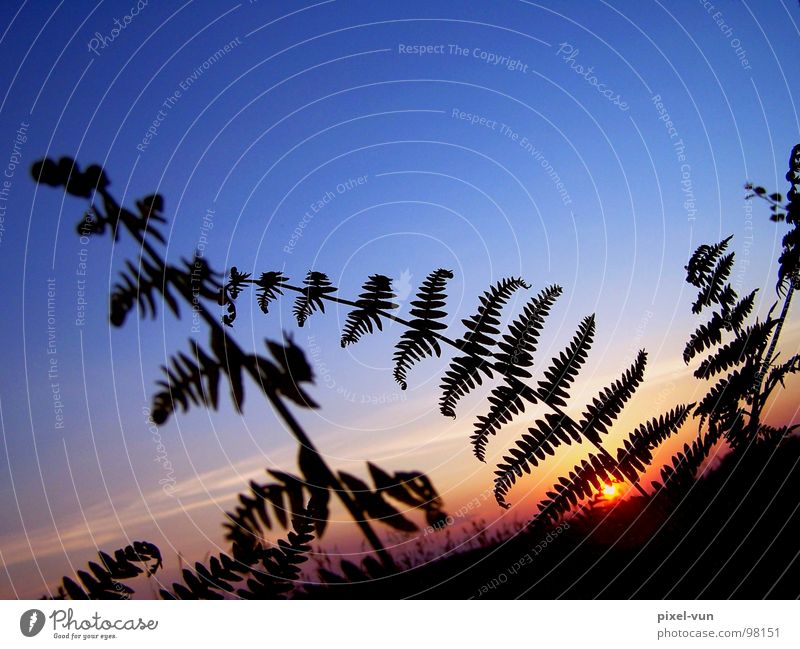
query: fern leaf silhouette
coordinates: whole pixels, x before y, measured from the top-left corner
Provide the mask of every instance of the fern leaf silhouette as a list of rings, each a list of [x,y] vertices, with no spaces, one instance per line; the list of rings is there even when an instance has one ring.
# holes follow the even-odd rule
[[[709,277],[702,286],[696,301],[692,306],[692,313],[699,314],[706,307],[712,304],[719,304],[725,309],[729,308],[737,299],[736,293],[727,282],[732,270],[734,261],[734,254],[730,253],[720,258]]]
[[[696,287],[701,288],[707,286],[719,259],[722,254],[727,248],[732,236],[730,236],[715,244],[704,244],[698,247],[691,257],[685,269],[687,272],[686,281]]]
[[[697,378],[707,379],[745,361],[750,356],[758,355],[766,346],[769,340],[769,336],[777,321],[770,319],[763,322],[758,322],[742,331],[733,341],[718,349],[715,353],[703,360],[694,374]]]
[[[483,294],[476,314],[462,321],[467,330],[461,339],[455,344],[467,355],[454,357],[445,374],[441,385],[440,412],[446,416],[455,418],[455,406],[460,398],[482,383],[481,372],[491,379],[493,375],[487,360],[491,353],[490,348],[496,345],[496,338],[499,334],[500,316],[501,310],[516,289],[531,288],[522,278],[507,278],[500,281]]]
[[[278,295],[282,295],[281,285],[289,280],[280,272],[271,271],[262,273],[256,283],[258,288],[257,293],[257,302],[262,313],[267,314],[269,303],[276,299]]]
[[[299,327],[302,327],[310,315],[318,309],[324,313],[324,306],[323,297],[338,290],[331,283],[327,275],[323,273],[315,271],[309,271],[304,281],[305,287],[302,291],[301,295],[296,299],[293,311]]]
[[[235,591],[241,599],[274,599],[282,597],[291,590],[301,574],[300,565],[306,561],[311,550],[310,542],[314,539],[313,524],[315,501],[311,500],[308,506],[299,508],[298,513],[292,515],[292,529],[285,540],[281,538],[274,547],[265,547],[259,542],[253,541],[245,545],[233,544],[233,558],[223,553],[210,559],[208,567],[199,562],[195,563],[194,570],[187,568],[182,571],[183,583],[173,583],[172,590],[162,589],[160,593],[163,599],[202,600],[221,599]],[[234,585],[246,579],[246,587],[236,589]]]
[[[438,358],[441,354],[441,348],[434,334],[447,328],[440,320],[447,315],[442,309],[445,305],[447,297],[445,291],[447,280],[454,278],[451,270],[439,269],[427,275],[417,294],[416,300],[412,301],[410,314],[412,318],[409,324],[409,329],[402,334],[393,357],[394,367],[393,376],[403,390],[407,389],[407,373],[411,366],[421,359],[435,354]]]
[[[556,300],[564,290],[557,284],[544,289],[527,303],[518,318],[509,326],[508,331],[498,342],[499,351],[494,354],[495,363],[494,367],[497,372],[504,376],[513,376],[519,378],[530,378],[531,374],[525,368],[533,366],[533,357],[545,320]]]
[[[707,324],[701,324],[692,335],[687,343],[683,353],[684,362],[688,364],[696,355],[721,343],[723,331],[738,331],[752,311],[755,297],[758,288],[737,303],[729,312],[725,311],[715,312]]]
[[[694,412],[695,417],[700,416],[705,419],[716,421],[725,416],[734,414],[738,409],[738,402],[745,397],[753,386],[757,373],[757,367],[752,363],[747,363],[744,367],[734,370],[727,376],[721,379],[712,387],[698,404]]]
[[[560,355],[553,358],[550,366],[544,373],[545,379],[538,382],[539,387],[537,393],[541,400],[552,406],[566,406],[566,401],[569,397],[568,390],[586,359],[593,340],[595,328],[595,318],[593,314],[586,317],[581,323],[572,341]]]
[[[561,477],[551,490],[546,493],[546,498],[539,503],[539,511],[533,522],[534,527],[550,522],[556,522],[562,516],[576,506],[581,499],[591,497],[593,490],[599,491],[604,483],[607,484],[624,479],[612,458],[607,455],[600,456],[593,454],[589,454],[588,458],[575,465],[567,477]]]
[[[713,426],[707,434],[698,436],[690,446],[684,443],[683,450],[678,452],[673,456],[670,464],[665,464],[660,471],[661,482],[653,481],[652,485],[656,490],[656,496],[679,502],[692,487],[695,483],[695,478],[699,469],[713,447],[719,439],[718,430]]]
[[[390,311],[399,307],[391,300],[396,298],[391,286],[392,279],[383,275],[375,274],[370,276],[368,280],[363,286],[364,291],[356,302],[359,307],[348,314],[340,343],[343,348],[358,341],[362,335],[373,332],[373,326],[382,331],[382,324],[380,316],[380,311]]]
[[[134,591],[120,581],[134,578],[142,574],[153,575],[164,566],[159,548],[148,542],[138,541],[114,552],[113,557],[102,551],[98,553],[100,563],[92,562],[88,564],[90,573],[79,569],[76,573],[80,585],[68,577],[64,577],[55,599],[92,600],[111,600],[128,599]]]
[[[534,427],[529,428],[516,443],[516,447],[510,448],[507,456],[503,456],[503,462],[499,463],[495,472],[494,495],[498,504],[507,510],[510,506],[505,499],[509,490],[524,473],[530,474],[531,467],[535,467],[549,455],[555,455],[555,449],[563,443],[570,445],[574,441],[580,444],[581,438],[572,421],[565,415],[547,413],[544,420],[537,420]]]
[[[507,381],[495,387],[488,398],[490,409],[487,415],[479,415],[474,425],[475,430],[470,438],[475,456],[481,461],[485,461],[485,454],[489,436],[495,434],[505,424],[511,421],[514,416],[525,411],[525,404],[520,394],[524,393],[528,401],[536,404],[536,398],[532,390],[521,388]]]
[[[641,424],[633,431],[629,435],[617,452],[617,463],[620,469],[630,481],[638,480],[639,475],[653,460],[652,452],[671,436],[677,432],[686,420],[695,404],[678,405],[670,411]]]
[[[647,354],[641,350],[632,366],[623,373],[622,377],[608,387],[602,390],[594,400],[588,404],[578,425],[581,434],[594,443],[600,444],[600,435],[608,433],[608,428],[618,416],[625,404],[631,397],[643,380],[647,358]]]

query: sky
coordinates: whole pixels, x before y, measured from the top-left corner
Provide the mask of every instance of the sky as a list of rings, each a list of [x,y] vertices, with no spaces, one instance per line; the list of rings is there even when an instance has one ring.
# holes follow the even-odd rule
[[[450,337],[459,337],[482,292],[502,277],[521,276],[533,286],[509,301],[508,318],[540,289],[555,282],[565,289],[546,325],[537,354],[538,369],[567,344],[584,315],[596,313],[597,337],[567,410],[574,413],[630,365],[641,347],[650,353],[645,383],[607,438],[610,449],[640,422],[704,392],[681,359],[683,344],[698,323],[682,268],[695,246],[731,235],[738,262],[732,282],[742,295],[757,287],[759,314],[772,304],[782,228],[768,221],[766,205],[743,200],[747,180],[784,192],[788,150],[800,140],[793,62],[796,58],[800,9],[790,1],[537,2],[202,2],[120,2],[3,2],[1,8],[0,160],[8,189],[0,199],[0,268],[6,312],[0,323],[0,565],[0,597],[37,597],[102,550],[145,539],[160,544],[170,567],[223,548],[222,517],[251,479],[266,480],[265,468],[295,470],[296,443],[252,385],[241,417],[226,399],[218,412],[194,409],[154,431],[146,417],[161,367],[172,353],[187,349],[193,322],[160,312],[156,320],[132,317],[121,329],[108,324],[108,295],[127,259],[137,260],[137,248],[124,238],[79,240],[74,228],[88,204],[31,180],[30,164],[45,156],[104,166],[116,197],[127,205],[154,191],[164,195],[168,222],[165,258],[176,264],[199,246],[213,267],[256,273],[280,269],[298,285],[309,268],[327,273],[343,297],[355,299],[370,273],[393,277],[402,316],[428,272],[451,268],[447,306]],[[490,498],[494,465],[537,412],[527,413],[491,440],[485,465],[470,455],[471,422],[487,408],[485,390],[462,400],[455,421],[438,414],[438,385],[451,353],[413,367],[408,391],[400,391],[391,374],[393,347],[403,330],[398,324],[343,350],[337,341],[348,310],[331,308],[297,329],[288,295],[264,317],[250,296],[242,299],[234,334],[245,349],[263,350],[263,341],[289,333],[310,358],[319,379],[308,391],[321,408],[295,413],[332,467],[365,476],[367,459],[391,470],[424,470],[463,525],[479,518],[497,526],[528,519],[541,495],[586,449],[568,449],[514,487],[505,513]],[[357,557],[363,551],[342,511],[320,547]],[[798,421],[795,381],[770,407],[770,422]],[[655,470],[694,435],[691,424],[658,454]],[[795,316],[781,339],[788,355],[798,349],[800,330]],[[385,536],[403,553],[417,537]]]

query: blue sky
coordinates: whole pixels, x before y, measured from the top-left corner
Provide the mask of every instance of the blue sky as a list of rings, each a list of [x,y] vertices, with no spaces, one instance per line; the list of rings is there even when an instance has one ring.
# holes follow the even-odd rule
[[[651,351],[650,381],[628,419],[635,424],[657,400],[666,409],[698,389],[679,363],[683,342],[694,327],[681,268],[695,246],[733,233],[742,291],[762,286],[762,311],[771,304],[780,230],[742,200],[747,179],[784,192],[786,155],[800,137],[793,72],[800,16],[796,2],[352,2],[149,2],[133,15],[134,1],[3,4],[0,13],[4,95],[0,107],[0,164],[21,160],[12,172],[0,247],[6,314],[0,323],[1,340],[0,548],[8,573],[0,572],[0,593],[36,595],[73,561],[86,562],[96,545],[115,548],[129,538],[148,538],[195,557],[221,541],[222,511],[263,467],[293,468],[294,443],[252,389],[242,419],[226,405],[217,413],[193,411],[159,430],[183,492],[171,499],[158,488],[164,476],[144,414],[165,356],[186,347],[191,320],[130,320],[122,330],[108,327],[108,290],[134,246],[100,237],[83,246],[73,230],[86,204],[30,181],[29,165],[40,157],[67,155],[106,167],[115,194],[127,204],[154,191],[164,194],[169,222],[168,260],[189,256],[198,243],[205,214],[214,210],[205,256],[219,269],[282,270],[298,283],[309,268],[327,272],[345,297],[355,297],[368,274],[380,272],[396,279],[403,309],[426,274],[439,266],[453,269],[448,306],[455,337],[484,289],[503,276],[524,276],[535,289],[557,282],[566,289],[548,324],[539,354],[543,362],[565,344],[584,314],[597,312],[598,340],[575,397],[576,407],[631,362],[639,346]],[[412,370],[410,389],[401,394],[391,377],[391,354],[398,327],[342,351],[337,339],[347,311],[314,316],[302,331],[292,323],[289,299],[266,317],[245,302],[235,332],[247,348],[290,331],[327,378],[311,390],[322,409],[298,414],[333,465],[360,473],[367,458],[395,469],[426,469],[452,508],[490,486],[493,467],[471,463],[468,439],[481,397],[466,400],[455,423],[435,411],[443,362],[430,360]],[[64,426],[56,429],[47,347],[47,289],[55,278],[55,337]],[[559,469],[518,486],[513,502],[542,492]],[[85,325],[75,326],[81,265],[86,262]],[[514,437],[511,430],[491,444],[491,453],[502,453]],[[797,329],[789,326],[786,345],[797,347]],[[487,504],[480,516],[491,519],[499,513]],[[330,196],[316,213],[310,205]]]

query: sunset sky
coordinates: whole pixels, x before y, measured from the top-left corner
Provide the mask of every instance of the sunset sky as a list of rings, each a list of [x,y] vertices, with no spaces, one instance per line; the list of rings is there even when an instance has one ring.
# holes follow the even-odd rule
[[[746,180],[784,193],[787,153],[800,138],[795,71],[799,17],[798,3],[783,1],[577,2],[210,2],[163,3],[125,0],[105,3],[5,2],[1,7],[0,161],[7,183],[0,190],[0,261],[5,309],[0,350],[0,597],[38,596],[96,553],[146,539],[160,545],[170,568],[224,547],[221,524],[236,495],[270,468],[295,471],[296,444],[252,385],[241,418],[225,396],[219,412],[194,409],[153,432],[146,417],[161,366],[193,336],[191,318],[130,319],[121,330],[108,325],[108,294],[125,262],[138,254],[130,240],[95,237],[83,244],[74,231],[87,203],[31,181],[30,164],[47,155],[104,165],[114,194],[127,205],[154,191],[165,196],[169,261],[188,257],[203,238],[205,256],[216,269],[281,270],[298,285],[309,268],[328,273],[343,298],[356,299],[367,276],[377,272],[394,278],[402,316],[427,273],[439,267],[455,272],[448,289],[449,336],[459,338],[483,291],[502,277],[521,276],[534,287],[516,295],[505,315],[512,316],[540,289],[555,282],[565,289],[547,323],[536,358],[538,371],[567,344],[584,315],[597,313],[596,342],[572,393],[569,412],[579,415],[587,401],[631,364],[640,347],[650,352],[645,383],[607,439],[609,450],[642,421],[704,393],[681,359],[684,342],[700,321],[689,312],[694,297],[682,269],[695,246],[731,235],[738,262],[731,283],[742,295],[759,286],[758,313],[772,305],[782,228],[768,221],[766,204],[743,201]],[[481,519],[500,523],[529,518],[539,497],[587,449],[568,448],[510,490],[511,511],[503,512],[489,496],[495,464],[539,411],[531,410],[490,441],[485,465],[471,454],[472,422],[488,408],[483,390],[461,401],[455,421],[438,414],[438,385],[450,354],[415,365],[404,393],[391,378],[391,357],[402,328],[396,324],[343,350],[338,344],[347,309],[313,315],[302,330],[292,320],[290,294],[263,316],[249,293],[242,299],[234,333],[243,348],[263,351],[263,340],[290,333],[314,365],[319,381],[308,390],[321,409],[295,412],[332,467],[366,477],[366,459],[390,470],[425,470],[453,513],[480,499],[459,524]],[[321,546],[330,552],[361,552],[360,543],[342,511]],[[772,423],[799,421],[796,380],[769,410]],[[662,447],[649,478],[697,429],[691,420],[678,438]],[[800,348],[800,325],[794,316],[781,339],[787,356]],[[416,539],[391,536],[401,554]],[[173,471],[156,458],[160,438]],[[161,485],[175,479],[171,496]]]

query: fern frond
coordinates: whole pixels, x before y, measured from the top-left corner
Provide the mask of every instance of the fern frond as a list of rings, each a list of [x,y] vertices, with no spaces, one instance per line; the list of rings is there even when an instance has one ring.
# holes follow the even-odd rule
[[[702,379],[707,379],[745,361],[749,358],[756,359],[761,353],[767,344],[770,333],[777,321],[773,320],[767,320],[763,322],[758,322],[742,331],[733,341],[722,347],[703,361],[694,373],[695,377]]]
[[[522,278],[505,278],[494,285],[480,297],[480,304],[475,315],[462,321],[468,330],[456,344],[466,355],[454,358],[445,374],[441,385],[440,412],[445,416],[455,418],[455,406],[460,398],[482,383],[481,373],[492,379],[492,373],[485,359],[491,354],[490,348],[497,344],[496,338],[500,333],[499,327],[501,310],[516,289],[531,288]]]
[[[530,378],[531,374],[525,368],[533,366],[533,355],[546,318],[556,300],[564,290],[560,286],[554,285],[544,289],[526,304],[521,314],[509,327],[508,332],[498,342],[499,351],[494,354],[495,368],[502,376],[514,376],[518,378]]]
[[[304,281],[305,286],[302,290],[301,295],[296,298],[293,313],[297,321],[299,327],[302,327],[309,316],[318,309],[324,313],[324,306],[323,297],[338,290],[331,283],[327,275],[323,273],[315,271],[309,271]]]
[[[115,551],[113,557],[102,551],[98,553],[99,563],[89,561],[89,572],[82,570],[75,572],[79,583],[68,577],[64,577],[55,599],[90,600],[112,600],[129,599],[134,591],[128,586],[119,582],[134,578],[144,573],[151,576],[164,566],[159,548],[148,542],[137,541],[130,545]]]
[[[287,282],[289,278],[285,276],[279,271],[263,272],[255,283],[257,287],[257,302],[260,309],[264,314],[268,314],[268,307],[270,303],[276,299],[278,295],[283,295],[281,288],[283,283]]]
[[[433,334],[447,327],[440,320],[447,315],[441,308],[445,306],[446,296],[445,289],[447,281],[453,278],[453,272],[443,269],[438,269],[428,275],[417,293],[416,300],[412,301],[410,329],[404,332],[397,346],[393,357],[394,367],[393,376],[403,390],[407,389],[407,372],[414,363],[428,356],[441,356],[441,348]]]
[[[593,314],[584,318],[571,342],[564,351],[552,359],[550,367],[544,372],[545,380],[539,381],[537,394],[542,401],[552,406],[566,406],[566,400],[569,396],[567,391],[576,377],[578,372],[585,361],[592,343],[595,330],[595,318]]]
[[[235,300],[248,286],[251,273],[242,273],[238,271],[237,267],[233,266],[230,270],[229,275],[229,280],[226,285],[231,298]]]
[[[278,482],[261,484],[250,480],[248,493],[239,493],[238,504],[233,512],[226,512],[227,521],[223,526],[226,531],[225,538],[235,545],[243,547],[248,547],[265,542],[267,531],[272,530],[274,522],[287,529],[291,516],[304,513],[306,502],[313,499],[315,504],[317,535],[321,537],[326,529],[328,518],[329,489],[289,473],[267,470],[268,474]]]
[[[730,236],[715,245],[703,244],[696,249],[685,268],[687,272],[686,281],[696,287],[701,288],[707,284],[712,274],[712,270],[721,254],[726,250],[732,236]]]
[[[506,381],[495,387],[488,398],[490,405],[489,411],[486,416],[479,415],[475,423],[475,431],[470,438],[473,445],[473,452],[480,461],[485,461],[485,451],[489,436],[494,434],[515,415],[522,413],[525,409],[525,400],[536,403],[536,397],[532,390],[526,386],[510,383],[507,378]]]
[[[602,390],[594,400],[587,405],[578,426],[581,434],[594,443],[600,444],[600,435],[608,433],[608,428],[619,415],[627,401],[631,398],[643,379],[647,358],[646,351],[640,350],[633,365],[616,381]]]
[[[756,289],[736,303],[731,310],[715,311],[707,324],[700,325],[690,338],[685,347],[683,354],[684,361],[688,364],[694,356],[721,343],[723,331],[733,331],[738,332],[753,309],[755,296],[758,289]]]
[[[588,458],[575,465],[566,478],[562,476],[546,494],[546,498],[539,503],[539,512],[531,523],[535,527],[557,521],[579,503],[582,499],[591,497],[593,493],[601,490],[604,484],[609,484],[615,481],[622,481],[623,477],[617,468],[613,458],[607,455],[600,456],[593,454],[589,454]]]
[[[672,435],[678,431],[685,421],[695,404],[678,405],[670,411],[641,424],[632,432],[617,451],[617,463],[621,472],[631,481],[636,481],[638,477],[653,460],[653,451]]]
[[[726,309],[730,307],[737,298],[735,292],[730,285],[726,283],[732,271],[734,262],[734,253],[730,253],[720,259],[707,281],[703,284],[696,301],[692,306],[692,312],[698,314],[702,312],[703,308],[712,304],[719,304]]]
[[[391,287],[391,279],[383,275],[377,274],[370,276],[363,286],[364,291],[356,302],[359,307],[348,314],[341,340],[341,347],[355,343],[365,334],[373,332],[373,325],[379,330],[383,330],[379,312],[397,309],[398,305],[390,300],[397,298]]]
[[[734,370],[711,387],[704,397],[695,408],[694,415],[713,420],[738,409],[739,401],[745,398],[752,387],[757,372],[755,364],[746,364],[741,368]]]
[[[293,588],[301,573],[299,566],[306,561],[311,550],[310,542],[314,539],[313,530],[313,502],[292,517],[292,529],[285,540],[280,538],[275,546],[266,547],[259,543],[243,546],[233,543],[233,558],[223,553],[210,559],[208,567],[200,562],[195,563],[194,570],[187,568],[182,571],[183,583],[173,583],[172,590],[161,589],[160,593],[163,599],[202,600],[221,599],[235,591],[238,596],[245,599],[273,599],[282,597]],[[235,585],[246,579],[246,587],[237,589]]]
[[[117,328],[123,325],[127,316],[134,307],[138,305],[141,316],[155,318],[157,314],[156,303],[156,296],[160,294],[174,315],[180,318],[180,311],[177,300],[171,292],[169,279],[175,276],[175,269],[167,267],[158,268],[142,257],[139,268],[129,261],[126,262],[126,271],[120,272],[120,280],[114,285],[110,298],[110,323]]]
[[[565,415],[558,415],[551,413],[547,413],[544,420],[537,420],[534,427],[529,428],[516,443],[516,447],[510,448],[507,456],[503,456],[503,462],[499,463],[495,472],[494,489],[495,498],[500,506],[507,509],[510,505],[506,503],[505,496],[518,478],[523,476],[523,472],[529,474],[532,467],[536,467],[546,456],[555,454],[555,449],[563,443],[570,445],[573,440],[579,443],[582,439],[570,419]]]
[[[752,292],[740,300],[730,311],[725,319],[725,323],[727,331],[738,331],[742,326],[744,322],[753,310],[754,300],[758,289],[754,289]]]
[[[776,366],[771,370],[766,382],[767,389],[764,391],[769,393],[773,387],[779,383],[785,388],[784,379],[788,374],[794,374],[800,372],[800,353],[793,356],[786,362]]]
[[[694,483],[697,473],[711,450],[720,438],[720,431],[715,426],[711,426],[707,434],[698,436],[693,442],[691,446],[684,444],[683,449],[674,454],[670,463],[665,464],[660,471],[661,482],[653,481],[652,485],[656,490],[656,495],[677,501],[681,499]]]
[[[181,353],[171,357],[169,365],[160,367],[166,378],[157,382],[161,389],[153,398],[152,418],[156,424],[163,424],[178,405],[184,412],[189,410],[190,405],[203,406],[214,410],[218,408],[219,384],[223,370],[219,361],[207,354],[195,340],[189,340],[191,356]]]
[[[775,427],[764,424],[758,426],[757,437],[757,442],[765,444],[774,449],[784,440],[800,427],[800,424],[790,425],[779,427]]]
[[[683,353],[684,362],[688,365],[692,358],[703,351],[721,343],[722,339],[722,332],[726,329],[725,322],[725,317],[718,312],[714,312],[708,323],[699,325],[686,344]]]

